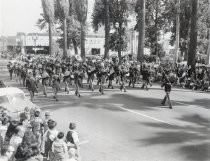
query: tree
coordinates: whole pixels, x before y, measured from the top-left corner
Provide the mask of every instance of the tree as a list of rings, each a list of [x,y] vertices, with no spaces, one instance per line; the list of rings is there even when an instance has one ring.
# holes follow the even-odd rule
[[[105,45],[104,58],[108,58],[109,56],[109,49],[110,43],[109,45],[110,37],[110,17],[109,12],[110,0],[105,0]]]
[[[173,67],[175,67],[175,63],[177,63],[178,58],[179,54],[178,56],[179,51],[179,47],[180,35],[180,0],[177,0],[176,5],[176,36],[175,51],[174,51],[175,53],[173,65]]]
[[[50,0],[42,0],[42,5],[44,16],[45,19],[49,26],[49,54],[52,55],[52,25],[54,17],[54,1]]]
[[[200,0],[199,3],[198,21],[198,47],[197,49],[199,53],[203,55],[207,55],[208,57],[208,50],[209,36],[210,20],[210,3],[208,1],[210,0]],[[206,63],[208,63],[208,58],[207,61]]]
[[[127,35],[125,35],[125,28],[124,28],[121,34],[122,34],[120,39],[119,37],[119,33],[115,31],[115,32],[110,35],[110,44],[109,49],[111,49],[113,51],[119,51],[119,48],[121,48],[121,51],[125,51],[126,50],[128,46],[128,42]]]
[[[88,1],[86,0],[78,0],[74,1],[76,16],[77,14],[77,18],[80,23],[81,31],[81,57],[85,60],[86,55],[85,52],[85,28],[87,16],[88,5]]]
[[[110,16],[113,20],[113,25],[117,34],[117,41],[115,41],[119,44],[117,44],[118,48],[117,50],[118,52],[119,64],[121,64],[121,54],[123,47],[123,46],[125,42],[123,36],[124,38],[126,31],[125,33],[125,28],[127,24],[128,18],[128,6],[126,0],[114,0],[112,4],[113,8],[112,9],[111,16]]]
[[[81,30],[80,24],[77,19],[75,15],[73,14],[67,18],[67,47],[68,49],[73,48],[74,48],[74,52],[77,56],[78,54],[78,47],[80,47],[80,38],[81,32],[80,28]],[[63,34],[61,34],[61,38],[57,41],[60,45],[62,48],[63,44]],[[61,26],[57,27],[59,33],[60,30],[63,31],[63,27],[61,23]],[[85,28],[85,33],[87,29],[88,28]]]
[[[138,15],[137,16],[137,21],[141,22],[138,25],[139,36],[138,39],[138,48],[137,59],[141,62],[143,61],[144,49],[145,33],[145,1],[147,0],[138,0],[137,3],[136,7],[136,11]]]
[[[105,45],[104,58],[110,57],[109,56],[109,51],[110,43],[109,45],[110,37],[110,15],[111,9],[110,11],[111,6],[110,5],[112,4],[113,0],[96,0],[94,6],[94,8],[92,16],[92,25],[95,31],[98,31],[98,29],[100,25],[104,25],[105,27]]]
[[[195,70],[196,58],[195,60],[197,45],[197,26],[198,28],[197,21],[199,2],[199,0],[192,0],[191,2],[192,8],[191,17],[190,34],[190,41],[189,48],[188,59],[187,64],[192,66],[192,70]]]
[[[207,21],[209,25],[208,28],[208,43],[207,56],[207,63],[209,66],[210,62],[210,0],[209,0],[208,5],[208,12],[207,17],[208,17]]]
[[[67,24],[66,20],[67,22],[67,18],[69,15],[69,6],[70,8],[69,0],[57,0],[57,5],[58,9],[59,13],[58,11],[61,21],[62,19],[63,25],[63,34],[64,38],[63,53],[63,54],[64,59],[67,55]]]
[[[190,2],[192,1],[188,0],[180,1],[180,5],[179,5],[178,0],[174,1],[175,0],[164,0],[164,7],[161,17],[164,21],[163,29],[164,33],[171,32],[171,35],[170,44],[173,46],[176,41],[177,43],[177,48],[179,45],[179,48],[181,52],[181,56],[185,56],[185,61],[187,58],[188,49],[189,43],[190,23],[191,15],[191,6]],[[176,39],[178,31],[177,30],[177,29],[180,24],[179,35],[180,38]],[[178,14],[179,16],[179,24],[175,23],[177,22]],[[175,40],[180,40],[178,46],[178,41]]]
[[[124,50],[127,45],[126,31],[125,28],[127,25],[128,18],[128,14],[129,10],[128,9],[127,0],[105,0],[107,1],[101,0],[96,0],[95,3],[94,10],[92,16],[92,25],[96,32],[100,26],[103,25],[105,26],[105,54],[104,56],[105,58],[109,55],[107,53],[109,48],[113,50],[118,51],[119,63],[121,62],[121,51]],[[113,26],[113,29],[115,29],[115,33],[110,34],[110,26]],[[109,43],[108,41],[109,38]]]

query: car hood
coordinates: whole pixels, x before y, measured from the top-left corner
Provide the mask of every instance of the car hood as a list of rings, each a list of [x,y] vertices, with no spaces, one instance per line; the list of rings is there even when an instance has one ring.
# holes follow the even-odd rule
[[[2,106],[7,109],[9,113],[11,116],[18,115],[22,112],[24,111],[25,107],[34,108],[39,107],[30,101],[26,99],[27,100],[22,101],[24,100],[19,100],[14,103],[6,103],[0,104],[0,106]]]

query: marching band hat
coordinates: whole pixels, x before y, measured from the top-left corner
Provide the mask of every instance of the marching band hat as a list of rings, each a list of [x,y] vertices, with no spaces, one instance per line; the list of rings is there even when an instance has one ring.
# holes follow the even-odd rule
[[[70,74],[69,70],[68,72],[67,70],[64,74],[64,76],[69,76]]]
[[[53,75],[53,79],[58,79],[60,77],[57,75]]]
[[[42,74],[42,78],[46,78],[49,77],[48,73],[46,71]]]

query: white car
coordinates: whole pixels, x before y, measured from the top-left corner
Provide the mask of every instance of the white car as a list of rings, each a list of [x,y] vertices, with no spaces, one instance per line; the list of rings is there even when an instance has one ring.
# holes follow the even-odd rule
[[[34,109],[38,107],[30,101],[25,95],[25,94],[21,89],[13,87],[6,87],[4,88],[0,88],[0,106],[7,109],[7,110],[11,116],[15,116],[19,115],[23,110],[24,112],[25,107],[34,108]]]

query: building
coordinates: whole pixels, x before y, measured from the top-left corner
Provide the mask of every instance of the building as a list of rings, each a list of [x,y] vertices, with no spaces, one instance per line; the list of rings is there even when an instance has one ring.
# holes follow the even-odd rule
[[[49,37],[48,33],[30,33],[26,35],[27,34],[22,33],[18,33],[16,37],[17,45],[20,46],[21,50],[19,51],[22,53],[42,54],[48,54],[49,52]],[[58,36],[60,35],[54,34],[52,36],[52,41],[54,45],[56,45],[56,41],[61,37]]]
[[[0,38],[0,52],[6,51],[7,50],[6,41],[6,37],[2,36]]]
[[[104,31],[105,30],[101,29],[97,32],[88,33],[86,36],[85,46],[86,50],[86,55],[103,55],[104,53],[105,48],[104,50],[105,40]]]
[[[49,38],[48,33],[31,33],[27,34],[23,33],[17,33],[17,35],[15,36],[5,37],[1,37],[0,42],[0,49],[3,50],[3,48],[8,51],[13,51],[18,53],[35,54],[48,54],[49,52]],[[104,54],[104,44],[105,42],[104,31],[100,30],[100,31],[96,33],[92,32],[87,34],[86,37],[85,45],[86,51],[86,55],[100,55]],[[62,49],[59,49],[57,41],[61,37],[57,34],[53,34],[53,48],[57,47],[53,52],[55,52],[53,53],[60,51],[60,53]],[[68,53],[74,54],[74,50],[70,48]]]

